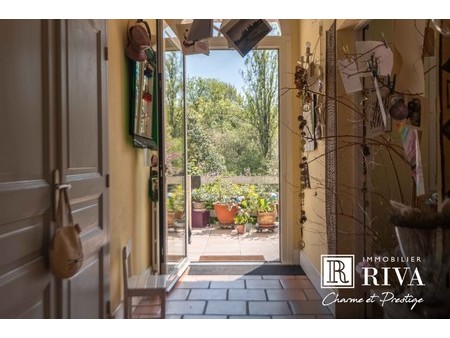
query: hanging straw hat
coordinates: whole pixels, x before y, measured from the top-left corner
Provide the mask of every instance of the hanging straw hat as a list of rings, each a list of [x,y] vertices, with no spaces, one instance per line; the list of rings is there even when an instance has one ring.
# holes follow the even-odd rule
[[[129,43],[126,49],[126,55],[131,59],[135,61],[145,61],[147,57],[145,51],[151,47],[151,34],[149,30],[148,25],[144,22],[139,19],[136,23],[129,28]],[[141,22],[145,23],[145,29],[140,23]]]

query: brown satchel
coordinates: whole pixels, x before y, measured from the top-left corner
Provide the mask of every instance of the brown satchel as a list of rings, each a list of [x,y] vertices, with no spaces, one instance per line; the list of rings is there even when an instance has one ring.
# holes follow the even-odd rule
[[[73,218],[67,191],[67,189],[62,189],[60,192],[56,223],[57,228],[49,250],[50,268],[53,274],[57,277],[61,279],[69,278],[75,275],[81,268],[83,261],[83,257],[82,246],[79,234],[80,234],[81,230],[78,224],[73,225]],[[62,227],[63,204],[66,204],[68,212],[69,226]]]

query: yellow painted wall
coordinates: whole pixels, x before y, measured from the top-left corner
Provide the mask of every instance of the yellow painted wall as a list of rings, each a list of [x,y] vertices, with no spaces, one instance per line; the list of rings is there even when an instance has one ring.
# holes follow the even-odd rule
[[[389,199],[408,204],[412,203],[412,186],[411,173],[408,165],[391,151],[384,149],[377,149],[372,147],[372,155],[371,160],[378,165],[371,166],[369,172],[372,183],[370,187],[371,195],[371,213],[373,221],[369,226],[374,234],[371,241],[372,245],[371,251],[378,253],[382,253],[387,248],[397,245],[393,232],[393,228],[392,224],[389,220],[390,214],[386,211],[389,207]],[[379,40],[383,32],[386,40],[393,47],[394,55],[394,64],[393,73],[398,74],[397,78],[402,80],[399,87],[395,89],[400,91],[409,90],[408,83],[412,84],[417,83],[416,79],[408,74],[400,73],[403,63],[402,58],[395,46],[395,36],[405,35],[401,38],[409,42],[411,46],[410,54],[417,53],[416,58],[420,61],[421,55],[419,49],[413,48],[413,42],[410,34],[417,35],[412,19],[408,29],[399,31],[395,29],[395,20],[374,20],[370,22],[367,32],[367,40]],[[397,145],[401,155],[403,155],[402,143],[396,126],[397,122],[393,119],[392,124],[392,131],[384,133],[382,137],[391,137],[393,145]],[[423,124],[426,124],[426,119],[423,119]],[[380,137],[375,137],[376,140],[380,140]],[[407,20],[401,20],[404,24]]]
[[[147,190],[149,173],[149,168],[144,166],[144,150],[133,148],[128,131],[128,93],[129,79],[125,51],[127,40],[127,28],[128,20],[108,20],[108,46],[109,50],[108,71],[109,148],[110,174],[110,272],[110,284],[111,310],[114,311],[118,306],[123,296],[122,284],[121,250],[130,238],[133,244],[132,263],[134,272],[144,271],[150,264],[150,207]]]
[[[311,189],[304,189],[305,200],[304,209],[306,213],[307,221],[304,225],[303,238],[305,245],[303,252],[313,264],[318,271],[320,271],[320,255],[327,252],[327,241],[325,215],[325,191],[324,187],[325,173],[325,145],[324,141],[318,141],[317,148],[313,151],[304,153],[309,164],[309,169],[311,185]],[[300,20],[299,30],[300,30],[299,38],[300,52],[296,59],[298,60],[300,54],[305,54],[305,45],[308,40],[311,44],[311,52],[315,54],[313,57],[316,63],[320,63],[323,74],[323,79],[325,79],[325,33],[332,23],[332,20],[325,20],[309,19],[307,20]],[[322,116],[325,116],[324,107],[322,105]],[[317,83],[312,89],[318,91]]]

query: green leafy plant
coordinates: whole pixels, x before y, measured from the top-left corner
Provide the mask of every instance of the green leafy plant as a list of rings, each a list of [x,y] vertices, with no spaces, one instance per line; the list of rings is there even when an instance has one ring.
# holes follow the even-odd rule
[[[234,218],[235,224],[245,224],[250,223],[252,218],[249,214],[245,209],[240,209],[240,211],[236,215]]]
[[[168,193],[167,198],[167,206],[168,210],[177,212],[178,211],[183,211],[184,209],[184,191],[182,185],[178,185],[173,188],[171,192]]]
[[[192,199],[193,201],[198,202],[209,202],[210,200],[210,195],[208,189],[209,188],[205,185],[203,185],[200,187],[192,190],[192,195],[191,193]]]
[[[257,201],[257,211],[260,212],[273,212],[274,210],[274,205],[272,200],[268,198],[259,198]]]
[[[210,188],[211,198],[214,199],[213,204],[217,203],[227,205],[230,209],[234,206],[236,206],[239,204],[238,202],[239,186],[235,184],[232,184],[226,181],[219,177],[215,181],[210,184]]]
[[[242,202],[241,203],[241,207],[242,207],[249,211],[249,213],[255,213],[257,209],[257,203],[259,196],[258,188],[257,186],[252,184],[252,185],[243,186],[242,189],[243,194],[244,198]]]
[[[169,211],[174,211],[175,209],[175,204],[174,197],[170,194],[169,193],[167,200],[167,207]]]

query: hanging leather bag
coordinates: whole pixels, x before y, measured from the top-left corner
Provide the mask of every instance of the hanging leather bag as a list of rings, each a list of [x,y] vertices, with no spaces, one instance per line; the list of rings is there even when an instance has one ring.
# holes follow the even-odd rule
[[[69,278],[75,275],[81,268],[83,261],[83,255],[82,246],[80,238],[80,234],[81,230],[78,224],[73,225],[73,218],[70,204],[68,196],[67,189],[62,189],[60,192],[56,223],[57,228],[51,243],[49,251],[50,269],[55,276],[61,279]],[[65,209],[63,205],[64,203],[67,208],[69,225],[64,227],[62,224],[62,216]]]

